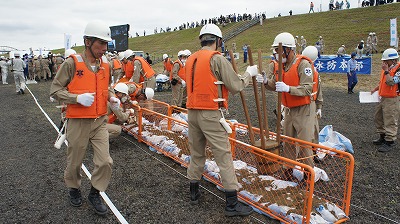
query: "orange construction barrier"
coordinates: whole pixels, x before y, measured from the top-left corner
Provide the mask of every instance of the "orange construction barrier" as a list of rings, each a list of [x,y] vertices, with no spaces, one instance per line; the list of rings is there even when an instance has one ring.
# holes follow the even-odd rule
[[[250,145],[247,125],[229,122],[233,131],[229,138],[236,172],[240,185],[239,198],[252,206],[257,211],[286,223],[310,223],[310,220],[324,220],[333,223],[341,223],[349,220],[350,201],[354,167],[354,159],[351,154],[331,148],[285,136],[281,136],[282,145],[275,150],[281,151],[287,149],[291,149],[296,152],[307,149],[313,150],[318,158],[325,156],[314,168],[302,163],[306,158],[299,158],[297,162],[281,156],[276,152],[270,152]],[[137,123],[123,126],[123,130],[168,157],[178,162],[185,167],[189,166],[190,158],[190,153],[188,145],[188,135],[187,114],[185,109],[171,106],[159,101],[154,100],[144,102],[134,106],[137,113]],[[206,151],[207,158],[204,178],[221,187],[222,185],[216,164],[213,159],[212,151],[207,146]],[[293,175],[303,180],[294,179],[288,180],[283,168],[293,170]],[[275,133],[269,132],[269,140],[273,141],[277,138]],[[259,129],[253,128],[256,139],[260,139]],[[322,208],[327,211],[321,213],[317,212]]]

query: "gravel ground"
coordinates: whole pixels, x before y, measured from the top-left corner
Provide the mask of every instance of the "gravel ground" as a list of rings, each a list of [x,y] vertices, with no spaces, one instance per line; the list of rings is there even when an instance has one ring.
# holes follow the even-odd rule
[[[0,91],[2,106],[0,120],[2,125],[0,130],[2,155],[1,162],[1,180],[0,223],[118,223],[117,219],[111,212],[105,217],[98,217],[90,206],[86,197],[89,192],[90,182],[85,176],[82,182],[82,191],[84,198],[83,207],[75,208],[69,205],[68,191],[63,182],[63,171],[65,167],[65,145],[59,150],[53,147],[57,132],[36,105],[33,97],[26,91],[26,95],[17,95],[13,84],[0,86]],[[212,184],[202,181],[203,195],[201,203],[197,206],[191,206],[188,202],[188,186],[185,169],[170,159],[152,152],[143,144],[137,142],[133,137],[123,134],[109,146],[114,163],[112,180],[106,193],[117,208],[129,223],[280,223],[257,213],[249,217],[226,218],[223,213],[224,205],[224,195]],[[400,177],[399,165],[400,151],[397,145],[390,153],[379,153],[371,142],[376,136],[373,124],[374,104],[359,104],[357,94],[349,95],[342,89],[324,88],[324,106],[321,127],[331,123],[335,130],[343,134],[351,140],[355,150],[355,169],[351,204],[350,223],[391,223],[400,222]],[[48,94],[50,82],[28,85],[44,110],[55,123],[59,123],[59,112],[54,103],[50,103]],[[230,114],[228,118],[233,118],[245,123],[239,96],[233,96],[230,101]],[[256,108],[252,99],[252,87],[245,89],[249,108]],[[156,93],[156,99],[170,99],[171,92]],[[275,94],[268,91],[268,106],[275,105]],[[274,130],[275,119],[269,107],[270,129]],[[91,171],[92,165],[90,151],[84,163]],[[256,117],[255,110],[251,110],[252,118]],[[253,123],[256,127],[256,119]]]

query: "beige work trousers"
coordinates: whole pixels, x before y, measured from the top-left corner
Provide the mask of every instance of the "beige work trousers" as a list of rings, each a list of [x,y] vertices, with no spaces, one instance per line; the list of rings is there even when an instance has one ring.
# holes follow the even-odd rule
[[[91,183],[93,187],[100,191],[105,191],[111,179],[112,168],[113,161],[109,153],[109,135],[106,127],[107,115],[95,119],[79,118],[68,119],[66,134],[67,140],[69,144],[67,150],[67,166],[64,172],[64,180],[68,188],[79,188],[81,185],[81,166],[87,150],[88,144],[91,143],[93,150],[93,157],[94,169],[91,178]]]
[[[175,84],[177,85],[171,85],[172,87],[172,98],[171,105],[181,107],[182,103],[182,95],[183,97],[182,84],[180,83]]]
[[[297,138],[308,142],[312,142],[314,138],[315,129],[316,107],[315,103],[313,100],[310,104],[302,106],[291,108],[285,107],[284,114],[285,117],[283,125],[283,134],[287,136]],[[313,151],[308,147],[303,147],[299,148],[292,145],[285,144],[282,156],[293,160],[297,160],[302,163],[314,167],[313,158]]]
[[[395,141],[397,138],[398,123],[399,113],[399,97],[390,98],[382,97],[380,103],[376,107],[374,118],[374,121],[378,134],[385,134],[385,141]]]
[[[51,73],[49,68],[47,67],[46,67],[42,69],[42,77],[46,80],[51,78]]]
[[[216,110],[197,110],[189,109],[188,112],[189,140],[189,147],[191,155],[190,163],[187,172],[188,180],[200,180],[204,171],[204,167],[206,159],[206,142],[210,146],[216,162],[220,170],[221,180],[225,190],[238,190],[238,182],[235,173],[233,163],[232,155],[227,133],[219,122],[221,115],[220,111]]]
[[[112,83],[113,81],[112,85],[113,84],[117,83],[117,79],[118,81],[121,77],[122,79],[122,69],[116,69],[112,71]]]
[[[145,82],[144,80],[143,88],[152,88],[154,90],[156,86],[156,80],[155,76],[151,76],[153,77],[147,78],[145,76]]]
[[[120,125],[112,124],[108,124],[107,122],[106,126],[109,134],[109,139],[111,140],[117,138],[121,133],[122,129]]]

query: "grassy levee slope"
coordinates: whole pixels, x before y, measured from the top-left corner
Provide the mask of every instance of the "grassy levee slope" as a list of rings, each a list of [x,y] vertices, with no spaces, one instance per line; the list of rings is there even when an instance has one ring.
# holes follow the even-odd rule
[[[347,53],[351,53],[362,39],[365,41],[370,32],[376,32],[378,39],[378,49],[380,53],[373,57],[373,74],[378,74],[380,69],[380,62],[381,52],[385,49],[389,47],[389,40],[390,36],[389,27],[389,19],[399,17],[400,9],[400,4],[394,3],[385,5],[370,7],[345,10],[333,11],[272,18],[264,20],[263,25],[256,25],[228,41],[225,45],[228,49],[231,49],[232,43],[236,43],[238,52],[242,53],[241,47],[245,44],[251,44],[254,53],[259,49],[263,51],[263,56],[267,56],[271,54],[270,47],[276,35],[282,32],[291,32],[293,35],[304,36],[307,40],[308,45],[314,45],[319,36],[323,36],[325,43],[325,54],[335,54],[338,48],[344,43]],[[200,48],[198,36],[201,27],[179,31],[129,38],[129,48],[133,50],[141,50],[155,57],[161,57],[165,52],[176,59],[178,50],[188,49],[194,52]],[[231,23],[226,26],[221,28],[223,34],[237,27],[239,23]],[[244,64],[242,60],[237,60],[238,67],[241,72],[245,72],[245,67],[249,64]],[[162,63],[158,63],[152,66],[157,73],[161,73],[163,69]],[[84,47],[81,46],[74,48],[77,52],[81,52]],[[264,60],[263,67],[267,66],[268,60]],[[63,49],[53,51],[56,53],[63,52]]]

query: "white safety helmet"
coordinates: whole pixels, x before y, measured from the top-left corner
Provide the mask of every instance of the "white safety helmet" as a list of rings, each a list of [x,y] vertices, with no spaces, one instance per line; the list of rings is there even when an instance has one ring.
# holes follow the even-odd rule
[[[64,57],[65,55],[65,59],[66,58],[73,54],[76,54],[76,51],[72,49],[67,49],[65,52]]]
[[[305,38],[303,37],[305,36],[301,36],[301,39]]]
[[[364,42],[364,40],[361,40],[361,42]]]
[[[118,55],[118,60],[122,61],[124,58],[124,52],[119,52]]]
[[[372,36],[374,34],[371,32],[370,31],[369,36]]]
[[[14,55],[14,57],[19,57],[20,55],[20,53],[19,52],[15,52]]]
[[[163,54],[162,59],[163,57],[163,61],[164,60],[169,57],[168,54]]]
[[[125,51],[124,54],[124,58],[127,59],[135,53],[131,50],[129,49]]]
[[[178,57],[185,56],[186,56],[185,52],[181,50],[181,51],[178,52]]]
[[[308,46],[303,50],[302,55],[303,55],[309,58],[313,61],[315,61],[318,57],[318,49],[314,46]]]
[[[86,27],[84,33],[84,38],[87,37],[94,37],[106,42],[108,42],[112,41],[111,37],[110,36],[110,30],[109,26],[108,26],[103,23],[99,21],[92,21],[94,22],[89,22]]]
[[[114,86],[114,90],[124,94],[129,95],[128,90],[129,89],[127,85],[124,83],[117,83],[115,87]]]
[[[272,45],[272,47],[278,47],[280,42],[281,44],[282,42],[282,46],[287,47],[296,47],[295,41],[293,35],[289,33],[285,32],[281,33],[276,36]]]
[[[45,54],[43,56],[44,59],[47,59],[48,56]]]
[[[201,36],[205,34],[210,34],[216,36],[220,38],[222,38],[222,33],[220,29],[217,25],[213,24],[208,24],[204,25],[200,31],[199,38],[203,37]]]
[[[345,48],[345,45],[343,45],[341,46]]]
[[[322,39],[322,36],[319,36],[320,39]]]
[[[191,51],[187,49],[185,50],[184,51],[184,52],[186,56],[190,56],[191,55]]]
[[[146,98],[149,100],[152,100],[154,96],[154,90],[151,88],[146,88],[145,91]]]
[[[382,59],[381,60],[383,61],[388,60],[397,59],[399,58],[399,54],[398,53],[395,49],[391,48],[389,48],[385,50],[382,55]]]
[[[1,57],[0,55],[0,59],[4,59],[6,58],[2,55]]]

